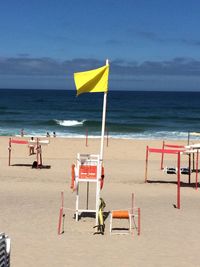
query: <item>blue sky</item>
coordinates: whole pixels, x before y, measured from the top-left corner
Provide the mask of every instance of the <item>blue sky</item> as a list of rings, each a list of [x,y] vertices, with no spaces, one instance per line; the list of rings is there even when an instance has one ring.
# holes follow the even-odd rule
[[[110,90],[185,90],[200,91],[200,32],[199,28],[200,22],[200,0],[175,0],[171,1],[157,0],[103,0],[99,1],[93,0],[28,0],[9,0],[0,2],[0,88],[70,89],[74,89],[73,76],[74,72],[95,68],[104,64],[107,57],[110,61]]]

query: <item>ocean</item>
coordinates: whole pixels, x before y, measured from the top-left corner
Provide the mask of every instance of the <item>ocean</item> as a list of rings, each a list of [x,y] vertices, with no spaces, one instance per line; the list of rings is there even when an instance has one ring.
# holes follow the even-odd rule
[[[18,136],[23,127],[26,136],[46,136],[47,131],[51,134],[56,131],[57,136],[64,137],[85,137],[86,131],[91,138],[99,137],[101,133],[101,125],[103,98],[103,93],[91,94],[83,94],[76,98],[76,91],[66,90],[24,90],[0,89],[0,136]],[[106,129],[109,135],[114,138],[143,139],[187,139],[188,132],[200,132],[200,92],[180,92],[114,91],[108,93],[106,124]]]

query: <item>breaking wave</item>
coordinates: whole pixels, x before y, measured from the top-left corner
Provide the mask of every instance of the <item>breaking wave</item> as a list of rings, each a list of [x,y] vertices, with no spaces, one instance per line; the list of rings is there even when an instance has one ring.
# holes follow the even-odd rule
[[[84,121],[83,119],[83,121],[71,120],[55,120],[56,123],[61,126],[68,127],[74,126],[83,125]]]

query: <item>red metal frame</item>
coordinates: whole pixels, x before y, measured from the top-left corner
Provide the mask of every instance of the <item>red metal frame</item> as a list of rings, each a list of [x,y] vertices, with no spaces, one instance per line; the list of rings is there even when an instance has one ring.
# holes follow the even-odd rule
[[[148,166],[148,162],[149,152],[152,153],[162,153],[163,155],[166,154],[176,154],[177,156],[177,166],[178,170],[177,175],[177,204],[176,206],[179,210],[180,208],[180,158],[181,160],[180,154],[182,151],[183,150],[171,149],[167,149],[149,148],[147,145],[146,150],[146,158],[145,175],[145,182],[147,182],[147,176]]]
[[[184,150],[185,146],[181,145],[167,144],[166,144],[164,140],[163,142],[162,149],[164,150],[166,146],[167,147],[172,148],[176,148],[180,150],[182,147]],[[162,153],[161,158],[161,168],[160,166],[161,170],[165,168],[163,167],[164,157],[164,153]]]
[[[11,163],[11,154],[12,144],[27,145],[28,145],[28,141],[26,140],[22,140],[9,138],[9,147],[8,145],[9,155],[8,164],[10,167]],[[36,157],[37,159],[37,169],[39,165],[42,166],[42,151],[40,143],[39,145],[39,140],[37,137]]]

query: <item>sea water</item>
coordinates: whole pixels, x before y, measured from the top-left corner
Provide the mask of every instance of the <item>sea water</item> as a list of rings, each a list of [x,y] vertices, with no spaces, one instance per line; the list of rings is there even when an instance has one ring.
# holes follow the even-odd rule
[[[83,94],[77,97],[75,91],[67,90],[24,90],[0,89],[0,136],[19,135],[22,128],[27,136],[46,136],[47,131],[51,134],[56,131],[57,136],[66,137],[84,137],[87,131],[90,137],[99,137],[101,133],[101,125],[103,101],[103,93],[89,94]],[[189,132],[200,132],[200,92],[164,92],[109,91],[107,101],[106,129],[111,137],[115,138],[160,139],[186,139]]]

